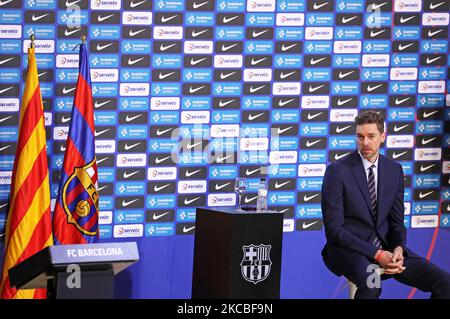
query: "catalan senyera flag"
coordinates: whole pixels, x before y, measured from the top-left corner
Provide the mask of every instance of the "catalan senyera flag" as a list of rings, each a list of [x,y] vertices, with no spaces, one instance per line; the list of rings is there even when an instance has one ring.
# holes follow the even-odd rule
[[[79,64],[79,72],[72,112],[63,165],[61,173],[58,195],[56,201],[53,219],[53,235],[55,244],[75,244],[92,243],[98,241],[98,204],[99,200],[98,191],[98,174],[95,154],[94,131],[94,117],[89,65],[85,43],[80,45]]]
[[[43,107],[39,84],[34,48],[28,48],[28,71],[21,105],[19,121],[19,134],[10,190],[10,206],[6,226],[5,254],[0,286],[1,298],[46,298],[46,289],[28,289],[24,290],[11,287],[8,274],[8,270],[44,248],[53,244],[51,224],[50,199],[50,193],[46,147],[46,137],[44,125],[44,116]]]

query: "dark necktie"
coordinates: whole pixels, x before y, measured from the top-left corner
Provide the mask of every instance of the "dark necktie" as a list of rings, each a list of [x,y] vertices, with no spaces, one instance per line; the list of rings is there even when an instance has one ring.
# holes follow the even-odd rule
[[[368,184],[372,210],[371,212],[374,220],[376,223],[377,211],[377,200],[376,187],[375,178],[373,170],[375,167],[375,165],[371,165],[373,166],[369,167]],[[378,236],[376,236],[373,241],[373,245],[377,247],[377,248],[381,248],[381,242]]]
[[[372,214],[375,219],[376,217],[377,205],[377,201],[376,186],[375,179],[373,171],[373,168],[375,168],[375,165],[371,165],[373,166],[369,167],[368,183],[370,198],[371,202]]]

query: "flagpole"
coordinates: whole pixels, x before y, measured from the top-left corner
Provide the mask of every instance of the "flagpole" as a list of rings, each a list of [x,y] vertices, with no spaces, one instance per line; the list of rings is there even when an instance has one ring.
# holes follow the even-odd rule
[[[35,39],[35,35],[33,34],[31,34],[30,37],[30,42],[31,40],[30,47],[30,48],[34,48],[35,46],[35,42],[34,44]]]

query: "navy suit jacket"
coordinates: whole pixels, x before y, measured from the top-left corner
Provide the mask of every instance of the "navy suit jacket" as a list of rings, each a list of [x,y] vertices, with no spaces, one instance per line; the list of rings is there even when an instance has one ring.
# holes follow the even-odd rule
[[[321,204],[327,242],[322,252],[325,264],[330,270],[338,276],[342,275],[342,270],[345,266],[344,261],[349,258],[341,258],[343,254],[350,254],[357,253],[366,257],[372,262],[377,248],[371,244],[376,235],[381,239],[384,248],[392,251],[397,246],[402,246],[406,254],[408,254],[406,247],[406,229],[404,225],[404,190],[403,171],[400,164],[379,154],[378,165],[377,201],[378,205],[376,222],[371,212],[370,198],[366,174],[360,155],[355,151],[342,159],[329,165],[326,170],[322,187],[322,200]]]

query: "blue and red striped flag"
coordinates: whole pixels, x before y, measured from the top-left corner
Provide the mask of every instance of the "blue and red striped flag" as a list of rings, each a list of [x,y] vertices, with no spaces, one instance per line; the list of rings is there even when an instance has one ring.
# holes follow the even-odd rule
[[[79,72],[72,112],[63,165],[61,173],[58,195],[56,201],[53,219],[53,235],[55,244],[77,244],[97,242],[99,233],[98,228],[98,206],[99,200],[98,191],[98,174],[95,153],[94,114],[89,65],[85,43],[80,45],[79,64]]]
[[[10,206],[6,226],[5,254],[0,284],[0,294],[2,299],[19,298],[46,298],[46,289],[17,289],[10,286],[8,270],[48,246],[53,245],[51,223],[50,200],[50,192],[46,146],[46,135],[44,125],[44,113],[38,78],[34,46],[28,50],[28,68],[26,81],[21,104],[19,126],[19,134],[10,188]]]

